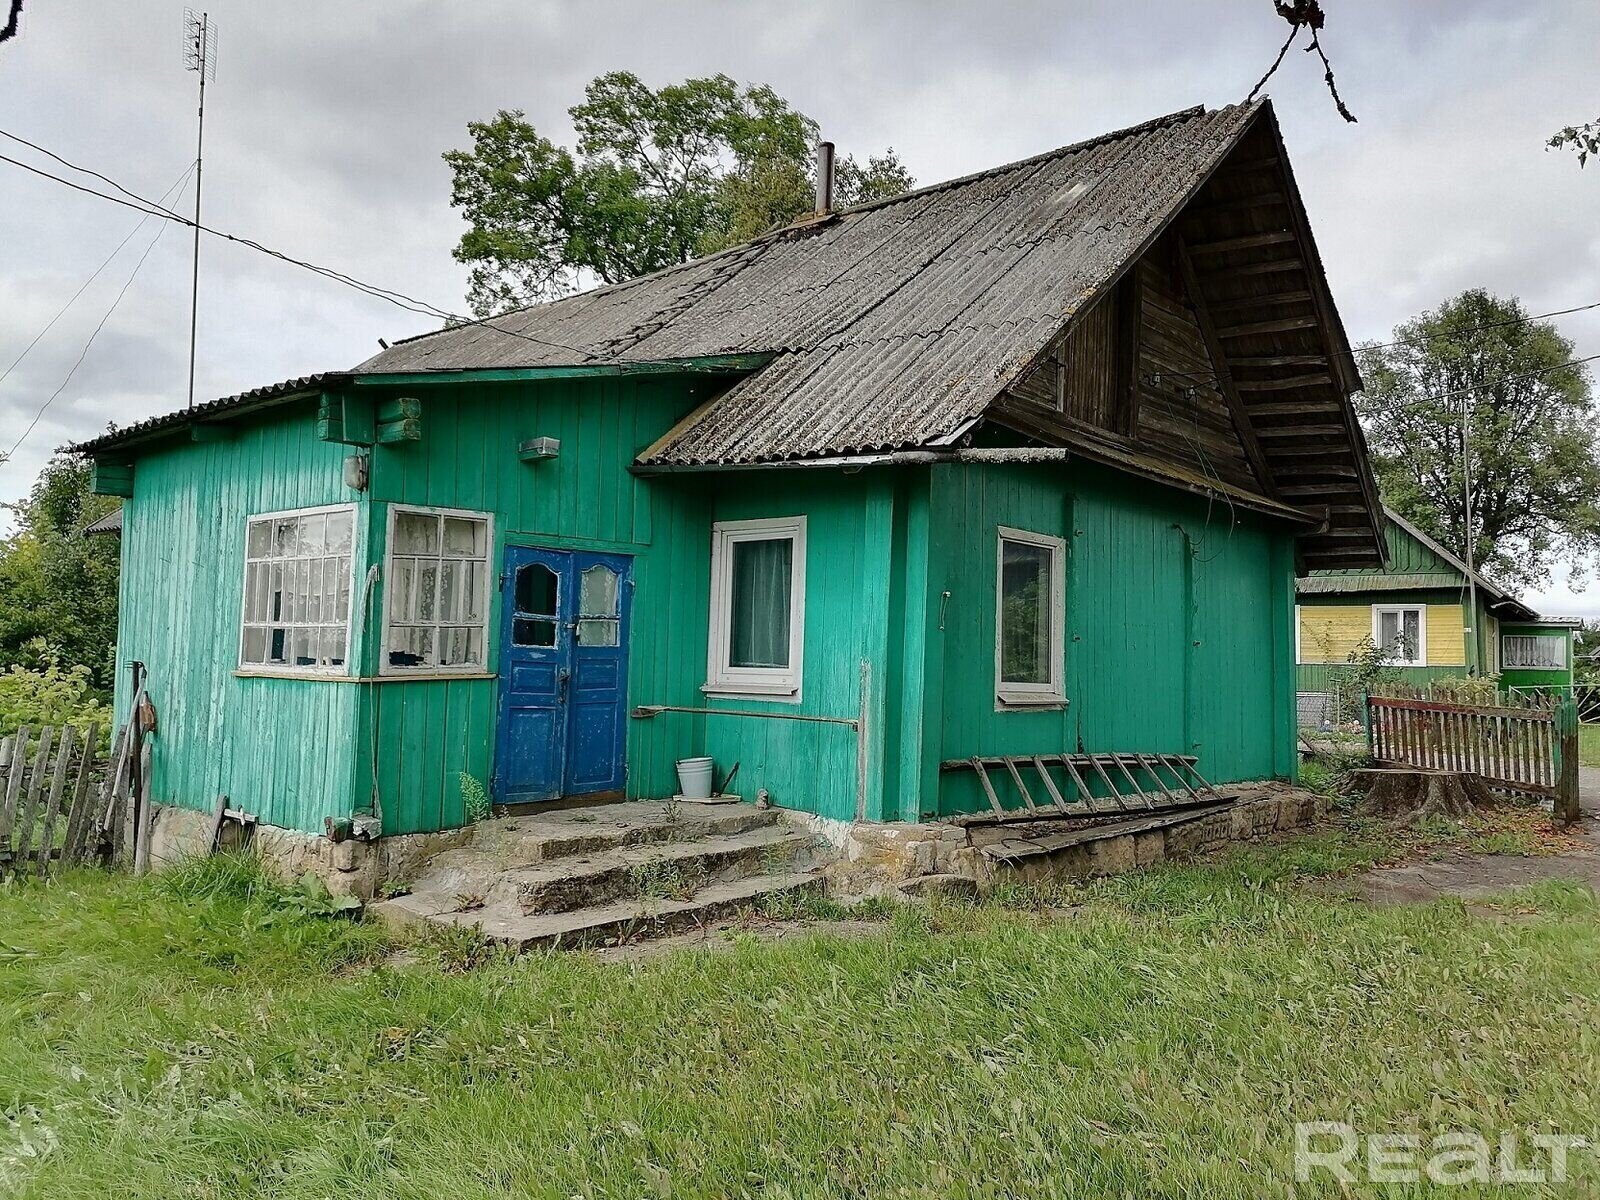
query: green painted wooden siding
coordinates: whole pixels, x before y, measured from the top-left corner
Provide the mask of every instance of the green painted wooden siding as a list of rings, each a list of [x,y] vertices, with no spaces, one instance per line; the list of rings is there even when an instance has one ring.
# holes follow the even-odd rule
[[[1568,687],[1573,683],[1573,631],[1569,629],[1546,626],[1505,623],[1500,628],[1501,636],[1532,636],[1557,640],[1565,645],[1567,667],[1563,670],[1544,670],[1508,668],[1502,670],[1502,684],[1507,687],[1531,688]]]
[[[209,811],[218,793],[270,824],[306,830],[319,829],[324,816],[349,813],[358,689],[352,684],[236,676],[246,521],[253,514],[360,500],[341,480],[345,448],[316,440],[314,408],[299,408],[266,421],[237,424],[231,440],[170,444],[139,457],[135,492],[125,505],[118,647],[117,716],[123,721],[130,703],[128,662],[145,661],[159,724],[152,755],[152,793],[158,800]]]
[[[1243,517],[1230,531],[1228,512],[1076,463],[1064,474],[1023,467],[940,466],[933,469],[931,598],[950,590],[943,650],[943,698],[939,757],[1121,750],[1197,754],[1203,771],[1216,781],[1293,775],[1292,556],[1289,535]],[[1004,525],[1068,539],[1066,689],[1070,704],[1065,709],[996,711],[994,654],[997,530]],[[970,772],[944,775],[937,810],[946,813],[982,807],[983,799]]]
[[[634,555],[633,635],[630,650],[629,703],[696,704],[704,677],[708,572],[707,499],[694,487],[637,478],[626,469],[638,453],[711,392],[707,379],[654,378],[468,383],[423,393],[422,440],[375,447],[371,480],[373,561],[382,562],[390,503],[486,511],[495,517],[490,579],[498,573],[506,544],[599,549]],[[363,689],[357,775],[365,794],[371,791],[373,744],[378,747],[377,789],[387,834],[454,826],[463,822],[462,773],[490,782],[499,681],[494,679],[394,681]],[[651,722],[630,721],[628,789],[633,795],[660,795],[672,790],[673,760],[700,750],[702,727],[693,717],[663,717]],[[539,435],[561,439],[559,456],[525,463],[517,455],[518,444]],[[486,652],[490,672],[499,653],[499,603],[495,588]],[[380,585],[374,627],[380,627],[383,597]],[[375,645],[366,670],[377,672]]]
[[[377,810],[389,834],[453,827],[464,820],[461,775],[490,780],[499,680],[378,678],[383,582],[362,605],[366,569],[383,561],[389,507],[401,504],[490,512],[494,520],[491,577],[509,544],[588,548],[634,556],[628,702],[866,720],[865,760],[849,725],[679,712],[628,721],[628,794],[659,797],[674,791],[676,758],[711,753],[721,773],[739,763],[738,791],[838,819],[908,819],[970,809],[980,802],[970,778],[939,775],[941,758],[1086,749],[1192,752],[1216,781],[1293,774],[1292,545],[1286,530],[1218,508],[1093,467],[940,466],[861,471],[768,471],[640,478],[626,469],[635,456],[718,385],[704,377],[420,384],[422,440],[375,447],[367,495],[343,487],[342,460],[353,448],[317,440],[311,406],[239,426],[233,440],[169,444],[141,455],[125,538],[123,657],[147,660],[163,726],[154,779],[158,797],[206,810],[220,791],[272,824],[315,831],[325,816]],[[353,652],[362,683],[235,676],[245,520],[256,513],[359,500]],[[717,520],[807,516],[804,683],[799,704],[705,696],[712,524]],[[995,529],[1003,524],[1068,538],[1066,709],[996,712],[994,695]],[[522,463],[517,444],[538,435],[562,440],[558,458]],[[493,590],[486,668],[498,662],[499,589]]]

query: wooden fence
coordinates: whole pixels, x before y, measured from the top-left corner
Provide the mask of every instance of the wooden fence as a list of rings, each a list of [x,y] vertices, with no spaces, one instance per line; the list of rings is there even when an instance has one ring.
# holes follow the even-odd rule
[[[128,827],[131,810],[125,736],[119,736],[116,752],[108,762],[99,752],[100,728],[92,724],[84,728],[69,726],[24,727],[0,741],[0,878],[44,877],[52,867],[94,863],[108,865],[129,860],[134,842]]]
[[[1369,696],[1366,703],[1369,746],[1373,757],[1382,762],[1473,774],[1494,788],[1551,800],[1556,818],[1570,823],[1578,818],[1577,706],[1569,699],[1554,698],[1521,706],[1486,706],[1410,697]]]

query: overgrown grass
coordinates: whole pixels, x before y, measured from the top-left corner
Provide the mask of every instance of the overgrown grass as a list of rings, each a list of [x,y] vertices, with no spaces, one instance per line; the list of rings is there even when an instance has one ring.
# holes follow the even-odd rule
[[[1579,758],[1581,766],[1600,767],[1600,724],[1584,724],[1579,726]]]
[[[1063,890],[977,906],[945,903],[895,911],[877,933],[739,941],[730,951],[679,951],[621,965],[574,953],[510,959],[467,943],[419,946],[401,962],[370,925],[290,913],[248,862],[223,860],[150,882],[82,874],[0,891],[0,1194],[22,1197],[723,1197],[1249,1196],[1339,1194],[1332,1185],[1293,1185],[1290,1161],[1295,1120],[1346,1119],[1370,1131],[1552,1128],[1593,1134],[1600,1039],[1600,910],[1590,892],[1549,884],[1518,895],[1523,920],[1483,921],[1456,903],[1382,910],[1307,894],[1298,880],[1383,859],[1394,845],[1357,829]],[[1591,1157],[1578,1156],[1581,1195],[1599,1186]]]

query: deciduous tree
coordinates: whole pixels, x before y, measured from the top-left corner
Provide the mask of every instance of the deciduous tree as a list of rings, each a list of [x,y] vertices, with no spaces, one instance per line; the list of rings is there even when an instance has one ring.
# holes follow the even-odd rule
[[[473,146],[444,154],[453,174],[452,203],[469,223],[454,256],[471,267],[469,300],[478,316],[555,297],[595,281],[615,283],[750,239],[813,208],[811,148],[818,136],[817,125],[767,86],[742,86],[723,74],[650,89],[632,72],[615,72],[595,78],[570,113],[577,136],[575,148],[560,146],[539,132],[520,111],[501,111],[493,120],[468,124]],[[840,159],[836,175],[837,202],[847,205],[907,191],[914,182],[891,148],[861,164],[848,155]]]
[[[1572,363],[1575,348],[1551,323],[1530,321],[1523,305],[1473,288],[1397,328],[1395,345],[1365,349],[1360,357],[1367,390],[1356,399],[1385,501],[1458,554],[1464,546],[1465,513],[1461,429],[1465,402],[1473,491],[1474,561],[1508,586],[1537,586],[1547,581],[1554,560],[1569,557],[1577,580],[1600,548],[1600,464],[1594,433],[1596,417],[1586,367]]]

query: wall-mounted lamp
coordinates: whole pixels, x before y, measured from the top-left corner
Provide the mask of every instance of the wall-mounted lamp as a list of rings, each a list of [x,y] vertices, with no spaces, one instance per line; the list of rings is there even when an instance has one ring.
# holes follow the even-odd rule
[[[363,454],[354,454],[343,458],[343,476],[345,485],[354,490],[363,491],[368,487],[370,458]]]
[[[560,451],[560,440],[552,437],[538,437],[521,442],[518,449],[519,458],[525,462],[556,458]]]

